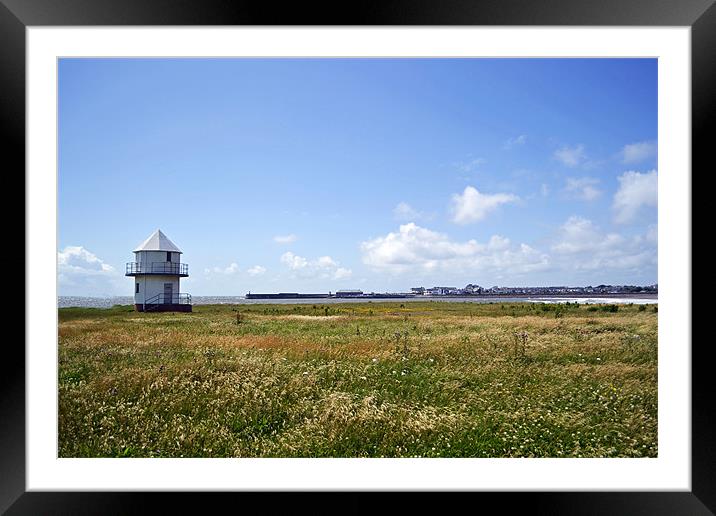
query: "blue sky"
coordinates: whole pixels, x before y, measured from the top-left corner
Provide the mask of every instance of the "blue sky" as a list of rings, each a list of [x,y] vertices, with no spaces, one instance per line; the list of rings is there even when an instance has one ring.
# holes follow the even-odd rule
[[[61,59],[59,65],[59,295],[132,295],[132,281],[123,276],[124,263],[133,260],[132,250],[158,227],[183,250],[191,276],[182,281],[182,290],[197,295],[242,295],[248,292],[317,291],[357,288],[367,291],[406,290],[413,286],[528,285],[651,284],[657,282],[657,61],[653,59]]]

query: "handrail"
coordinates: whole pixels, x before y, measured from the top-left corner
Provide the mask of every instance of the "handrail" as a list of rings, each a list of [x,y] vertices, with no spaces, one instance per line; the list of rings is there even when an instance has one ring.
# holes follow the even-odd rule
[[[157,274],[184,275],[188,276],[188,264],[184,263],[168,262],[127,262],[126,264],[125,275],[148,274]]]
[[[172,304],[191,304],[191,295],[187,293],[180,293],[172,294],[170,298],[168,294],[160,293],[144,301],[144,305]]]

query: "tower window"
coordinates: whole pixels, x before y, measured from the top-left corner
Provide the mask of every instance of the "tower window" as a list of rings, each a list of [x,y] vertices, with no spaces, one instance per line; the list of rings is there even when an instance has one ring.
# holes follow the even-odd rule
[[[166,255],[166,260],[167,262],[171,262],[171,252],[167,252]]]
[[[138,283],[136,283],[135,289],[135,293],[139,293],[140,284]]]

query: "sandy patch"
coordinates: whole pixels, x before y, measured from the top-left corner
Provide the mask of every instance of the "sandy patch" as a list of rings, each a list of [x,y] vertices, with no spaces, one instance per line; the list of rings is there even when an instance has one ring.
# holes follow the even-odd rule
[[[287,315],[283,315],[274,317],[275,319],[284,320],[300,320],[316,322],[325,322],[341,320],[348,320],[351,318],[341,315],[332,315],[328,316],[322,315],[308,315],[291,314]]]

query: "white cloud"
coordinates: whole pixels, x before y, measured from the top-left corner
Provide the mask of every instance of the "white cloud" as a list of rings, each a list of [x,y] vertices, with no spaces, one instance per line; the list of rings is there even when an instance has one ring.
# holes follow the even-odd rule
[[[422,215],[418,211],[412,208],[409,204],[404,202],[400,202],[393,210],[394,217],[399,220],[405,221],[409,221],[418,219]]]
[[[205,274],[215,273],[219,274],[232,275],[240,271],[239,267],[237,263],[232,262],[229,266],[225,267],[220,267],[216,266],[210,269],[204,269]]]
[[[58,252],[57,256],[58,274],[58,282],[62,295],[113,295],[124,290],[131,292],[131,286],[123,285],[120,280],[125,279],[119,277],[114,267],[108,264],[91,252],[81,246],[66,246],[63,250]]]
[[[540,192],[543,197],[545,197],[549,195],[550,191],[549,187],[547,184],[543,183],[544,184],[541,184]]]
[[[487,245],[487,249],[490,251],[501,251],[505,250],[509,248],[510,241],[506,238],[499,235],[493,235],[490,239]]]
[[[552,250],[559,253],[568,254],[602,251],[617,247],[623,244],[623,238],[619,235],[614,233],[604,236],[590,220],[576,216],[572,216],[560,227],[560,241],[552,247]]]
[[[474,240],[463,242],[453,242],[445,235],[410,223],[400,226],[398,232],[391,232],[384,236],[362,242],[361,247],[364,263],[377,269],[397,272],[442,270],[448,272],[466,271],[471,273],[489,270],[498,270],[502,273],[518,274],[546,268],[549,263],[548,257],[524,244],[512,245],[508,239],[495,234],[487,244],[481,244]]]
[[[463,256],[464,257],[478,253],[482,248],[474,239],[464,243],[451,242],[446,236],[421,227],[413,223],[399,226],[399,232],[395,233],[391,232],[386,236],[363,242],[361,246],[364,263],[376,267],[384,267],[421,264],[431,260],[450,259]]]
[[[321,256],[323,257],[319,257],[316,261],[317,266],[321,268],[326,268],[337,267],[337,263],[329,256]]]
[[[255,265],[247,270],[247,273],[252,276],[254,276],[261,275],[265,273],[267,269],[266,268],[259,265]]]
[[[467,186],[462,194],[453,194],[452,199],[451,209],[453,216],[453,221],[458,224],[466,224],[479,221],[485,218],[488,213],[494,210],[503,204],[517,201],[518,197],[514,195],[505,193],[489,194],[480,193],[477,189],[471,186]]]
[[[295,255],[291,252],[287,252],[282,255],[280,259],[282,263],[286,264],[290,269],[295,270],[299,270],[304,268],[308,266],[308,260],[302,257]]]
[[[58,266],[61,271],[71,271],[79,274],[92,275],[112,272],[115,269],[110,265],[105,263],[95,255],[81,246],[68,246],[58,253]]]
[[[556,254],[555,262],[564,268],[588,270],[607,269],[638,269],[657,265],[657,254],[656,243],[653,237],[654,228],[650,227],[645,235],[638,235],[631,238],[615,233],[604,233],[590,220],[576,216],[572,216],[560,227],[558,240],[551,248]]]
[[[554,157],[560,162],[569,167],[574,167],[580,164],[586,158],[583,145],[579,144],[574,147],[563,147],[554,152]]]
[[[322,256],[314,260],[310,260],[306,258],[296,255],[291,252],[286,252],[280,258],[281,262],[288,266],[288,268],[297,273],[303,277],[316,277],[338,279],[349,278],[352,274],[351,269],[340,267],[338,262],[329,256]]]
[[[273,238],[274,242],[281,244],[287,244],[292,243],[296,241],[298,237],[294,234],[291,234],[287,235],[278,235]]]
[[[613,203],[612,207],[614,211],[614,219],[616,223],[623,224],[631,222],[636,216],[642,207],[656,207],[658,196],[658,184],[657,171],[653,170],[646,173],[642,173],[634,171],[627,171],[618,178],[619,184],[619,188],[614,197]]]
[[[586,201],[591,201],[600,197],[603,192],[595,186],[599,183],[599,179],[590,177],[584,177],[582,178],[567,178],[566,181],[565,191],[571,196]]]
[[[626,164],[632,164],[641,162],[656,155],[657,151],[657,144],[653,141],[646,141],[625,145],[621,152],[622,156],[622,162]]]
[[[393,210],[393,214],[395,219],[402,222],[412,222],[420,220],[426,221],[434,219],[436,214],[433,212],[426,212],[417,210],[407,203],[401,201]]]
[[[656,227],[649,227],[644,234],[628,236],[612,232],[604,232],[591,221],[582,217],[572,216],[558,230],[557,237],[548,249],[542,250],[523,243],[518,244],[501,235],[493,235],[485,244],[474,240],[454,241],[448,235],[430,230],[412,223],[401,225],[397,231],[361,242],[362,262],[379,273],[414,275],[435,274],[437,278],[452,275],[482,276],[519,282],[523,279],[535,278],[535,274],[552,271],[562,278],[574,278],[574,274],[588,273],[592,279],[595,271],[605,270],[622,271],[630,277],[635,274],[651,274],[657,264]]]
[[[459,162],[454,165],[458,167],[457,168],[464,172],[470,172],[474,170],[487,162],[484,158],[477,158],[464,162]]]
[[[336,279],[342,279],[351,277],[352,273],[350,269],[338,267],[334,273],[333,278]]]
[[[523,145],[526,141],[528,136],[524,135],[519,135],[519,136],[511,138],[508,139],[504,144],[503,148],[507,150],[517,145]]]

